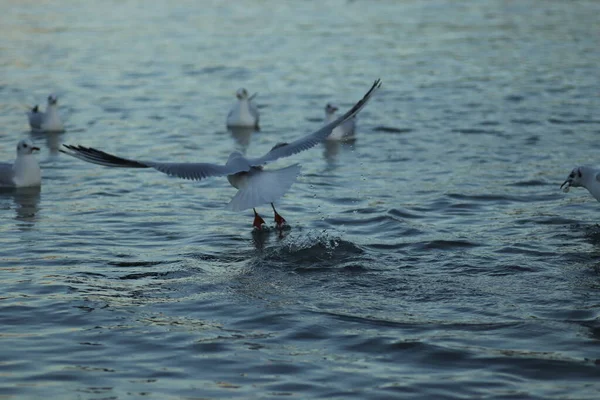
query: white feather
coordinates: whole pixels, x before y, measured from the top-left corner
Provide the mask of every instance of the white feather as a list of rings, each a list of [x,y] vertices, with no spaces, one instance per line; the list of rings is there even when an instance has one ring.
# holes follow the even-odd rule
[[[295,164],[288,167],[277,170],[264,170],[256,168],[247,173],[236,174],[236,176],[231,176],[230,181],[232,185],[238,189],[237,193],[228,204],[226,208],[233,211],[239,211],[275,202],[285,194],[296,180],[300,172],[300,165]]]

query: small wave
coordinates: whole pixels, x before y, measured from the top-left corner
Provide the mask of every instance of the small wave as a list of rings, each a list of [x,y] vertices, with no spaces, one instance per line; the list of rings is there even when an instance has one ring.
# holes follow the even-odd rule
[[[464,134],[482,134],[499,135],[497,136],[503,135],[503,131],[472,128],[465,128],[463,129],[452,129],[451,132],[459,133]]]
[[[549,184],[545,181],[537,179],[533,179],[531,180],[521,181],[510,184],[508,185],[511,186],[520,187],[541,186],[545,186]]]
[[[483,121],[479,123],[479,125],[486,126],[497,126],[501,125],[501,122],[497,121]]]
[[[407,133],[412,132],[415,130],[411,128],[399,128],[384,126],[378,126],[373,129],[373,131],[379,132],[392,133]]]
[[[538,125],[542,123],[541,121],[530,119],[513,119],[509,122],[516,124],[527,125]]]
[[[551,257],[555,256],[555,253],[546,251],[542,251],[530,249],[525,249],[520,247],[514,246],[506,246],[494,251],[495,253],[506,254],[518,254],[531,255],[535,255],[539,257]]]
[[[422,215],[411,213],[405,210],[393,208],[389,210],[388,209],[388,213],[393,216],[401,218],[410,219],[417,219],[422,218]]]
[[[583,124],[600,124],[600,120],[585,119],[581,119],[567,120],[555,118],[550,118],[549,117],[548,122],[552,124],[566,125]]]
[[[505,97],[505,100],[510,102],[514,102],[516,103],[521,102],[525,100],[525,97],[520,95],[509,95]]]
[[[448,250],[446,249],[468,248],[477,247],[481,245],[479,244],[465,240],[435,240],[416,244],[425,249],[441,249]]]
[[[119,279],[124,280],[133,280],[147,278],[163,278],[169,274],[169,272],[146,272],[144,273],[135,273],[129,274],[119,277]]]
[[[121,267],[129,267],[152,266],[164,264],[166,263],[163,261],[111,261],[113,262],[108,262],[108,265],[116,266]]]

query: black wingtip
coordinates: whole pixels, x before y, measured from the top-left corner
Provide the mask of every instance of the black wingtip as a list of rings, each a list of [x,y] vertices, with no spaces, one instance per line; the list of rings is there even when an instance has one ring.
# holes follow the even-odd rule
[[[63,144],[63,147],[70,151],[66,151],[60,148],[59,151],[61,152],[88,162],[106,166],[115,167],[138,168],[150,168],[149,166],[141,162],[136,161],[123,158],[92,148],[79,145],[73,145]]]

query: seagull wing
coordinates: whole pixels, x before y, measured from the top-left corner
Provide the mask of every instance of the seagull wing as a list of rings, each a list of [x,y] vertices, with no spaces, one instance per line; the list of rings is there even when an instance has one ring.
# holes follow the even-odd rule
[[[169,163],[142,161],[133,160],[120,157],[92,148],[81,146],[63,145],[67,150],[60,149],[61,152],[90,163],[111,167],[130,168],[152,168],[168,175],[190,180],[201,180],[209,177],[224,176],[244,171],[250,169],[237,165],[220,165],[209,163]]]
[[[310,149],[326,139],[337,126],[354,117],[366,104],[371,97],[381,87],[381,82],[378,78],[369,90],[360,101],[355,104],[352,108],[343,115],[315,132],[290,143],[282,143],[275,146],[267,153],[261,157],[248,160],[252,166],[259,166],[276,160],[280,158],[287,157],[305,150]]]

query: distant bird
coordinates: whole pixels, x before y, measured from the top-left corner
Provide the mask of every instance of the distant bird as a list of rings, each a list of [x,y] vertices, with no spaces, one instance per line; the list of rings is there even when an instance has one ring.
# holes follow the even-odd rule
[[[14,163],[0,163],[0,187],[5,188],[36,187],[41,185],[41,173],[38,161],[33,154],[34,151],[39,151],[40,149],[34,146],[31,140],[25,139],[18,142],[17,147],[17,156]]]
[[[227,127],[252,127],[257,130],[259,130],[259,112],[257,107],[252,101],[256,95],[256,93],[249,97],[246,89],[241,88],[235,93],[238,100],[232,107],[227,117],[226,122]]]
[[[34,130],[37,130],[49,132],[61,132],[65,130],[58,111],[57,97],[53,95],[48,96],[47,107],[45,112],[40,111],[37,105],[27,112],[30,127]]]
[[[44,113],[39,111],[39,109],[38,105],[36,105],[30,109],[27,113],[28,118],[30,126],[33,129],[40,129],[40,128],[43,118]]]
[[[335,127],[352,118],[358,113],[381,85],[379,78],[360,101],[341,117],[312,133],[290,143],[279,143],[264,155],[257,158],[246,158],[239,152],[235,151],[231,153],[225,165],[206,163],[168,163],[149,161],[140,161],[118,157],[96,149],[79,146],[63,145],[67,150],[60,150],[64,153],[88,162],[111,167],[138,168],[153,168],[168,175],[191,180],[199,180],[214,176],[227,176],[228,180],[238,191],[227,206],[228,209],[236,211],[254,208],[254,219],[253,226],[260,229],[264,221],[256,212],[255,207],[269,203],[273,208],[275,222],[279,228],[287,221],[277,213],[273,203],[285,194],[295,181],[300,171],[300,166],[296,164],[277,170],[264,170],[263,166],[280,158],[287,157],[313,147],[327,138]]]
[[[335,128],[326,140],[337,141],[350,141],[355,139],[356,116],[346,121]],[[338,108],[330,103],[328,103],[325,108],[325,123],[327,124],[331,122],[336,118],[335,114]]]
[[[596,200],[600,201],[600,170],[585,166],[580,166],[573,169],[565,181],[560,187],[564,192],[568,192],[570,187],[585,187]]]

